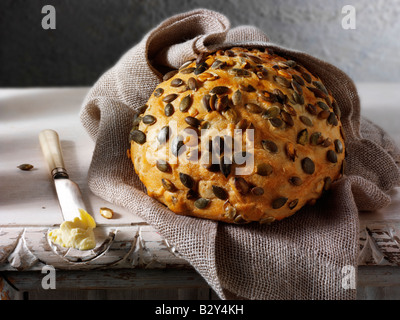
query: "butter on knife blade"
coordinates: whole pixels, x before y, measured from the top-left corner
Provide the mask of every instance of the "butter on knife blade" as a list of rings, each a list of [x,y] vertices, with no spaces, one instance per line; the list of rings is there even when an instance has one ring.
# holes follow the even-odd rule
[[[79,209],[80,216],[73,219],[73,221],[65,221],[61,224],[59,229],[56,229],[49,232],[49,237],[52,242],[59,245],[63,247],[67,247],[74,248],[81,250],[89,250],[95,248],[96,242],[93,230],[96,226],[96,224],[92,216],[88,214],[85,210]]]
[[[53,130],[47,129],[39,132],[39,140],[42,151],[50,170],[51,176],[54,183],[64,220],[59,229],[49,233],[49,237],[53,242],[66,247],[72,247],[81,250],[86,250],[93,249],[96,244],[93,229],[97,226],[92,216],[86,211],[81,192],[78,185],[70,179],[67,171],[65,167],[61,148],[58,133]]]

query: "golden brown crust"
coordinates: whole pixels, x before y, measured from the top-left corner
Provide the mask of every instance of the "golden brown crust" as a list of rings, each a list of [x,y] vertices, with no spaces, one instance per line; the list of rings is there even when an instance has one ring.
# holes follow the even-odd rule
[[[131,157],[137,174],[146,187],[149,196],[156,198],[175,213],[234,223],[258,222],[267,223],[290,216],[306,204],[315,202],[334,180],[340,177],[345,155],[344,142],[341,132],[340,111],[334,99],[317,77],[295,62],[279,56],[267,50],[234,48],[205,56],[184,65],[178,72],[170,73],[156,89],[146,105],[134,120],[134,127],[131,133]],[[209,154],[209,148],[217,148],[219,141],[208,142],[224,136],[224,145],[228,145],[230,136],[233,140],[239,137],[236,129],[242,129],[243,135],[240,144],[244,146],[248,143],[250,148],[244,149],[249,160],[254,159],[254,165],[248,162],[240,166],[235,148],[232,158],[225,152],[221,152],[222,158],[231,159],[233,164],[207,165],[204,156]],[[249,172],[238,172],[240,168],[250,168]],[[254,140],[251,135],[246,129],[254,129]]]

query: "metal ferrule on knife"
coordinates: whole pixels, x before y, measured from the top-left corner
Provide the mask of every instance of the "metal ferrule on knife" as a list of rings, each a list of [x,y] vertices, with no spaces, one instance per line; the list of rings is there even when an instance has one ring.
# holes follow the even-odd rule
[[[65,168],[57,167],[58,168],[54,168],[51,172],[51,175],[53,179],[69,179],[69,176]]]

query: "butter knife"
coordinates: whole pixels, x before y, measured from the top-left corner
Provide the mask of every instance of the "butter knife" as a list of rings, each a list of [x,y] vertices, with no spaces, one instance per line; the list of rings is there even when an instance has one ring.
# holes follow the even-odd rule
[[[58,133],[53,130],[47,129],[39,132],[39,140],[43,155],[48,165],[52,179],[54,183],[59,202],[64,220],[67,221],[71,221],[76,217],[80,216],[79,208],[86,211],[81,191],[78,185],[69,178],[69,175],[65,167],[63,156]]]

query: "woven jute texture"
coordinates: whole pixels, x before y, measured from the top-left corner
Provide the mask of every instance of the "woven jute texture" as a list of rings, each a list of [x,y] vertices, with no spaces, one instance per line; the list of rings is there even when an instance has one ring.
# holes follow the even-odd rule
[[[96,144],[89,172],[89,186],[95,194],[111,202],[126,208],[144,219],[175,247],[179,252],[204,278],[222,299],[303,299],[356,299],[356,290],[343,285],[349,270],[357,271],[359,224],[358,215],[360,210],[374,210],[387,206],[390,202],[389,191],[400,184],[400,174],[397,163],[400,159],[400,152],[389,136],[380,128],[369,121],[360,117],[360,103],[355,86],[350,78],[339,69],[308,54],[279,46],[270,42],[267,34],[252,26],[230,27],[230,22],[225,16],[210,10],[198,9],[171,17],[146,34],[140,42],[122,56],[120,60],[98,80],[85,98],[80,115],[82,123]],[[135,173],[131,162],[126,153],[129,147],[128,138],[135,110],[146,103],[155,88],[162,80],[162,72],[179,67],[188,60],[195,59],[198,54],[240,45],[272,48],[275,52],[300,63],[311,72],[318,75],[336,99],[342,113],[342,122],[346,138],[347,164],[343,178],[333,184],[331,189],[313,206],[306,206],[292,217],[270,225],[232,225],[201,219],[176,215],[145,193],[145,189]]]

